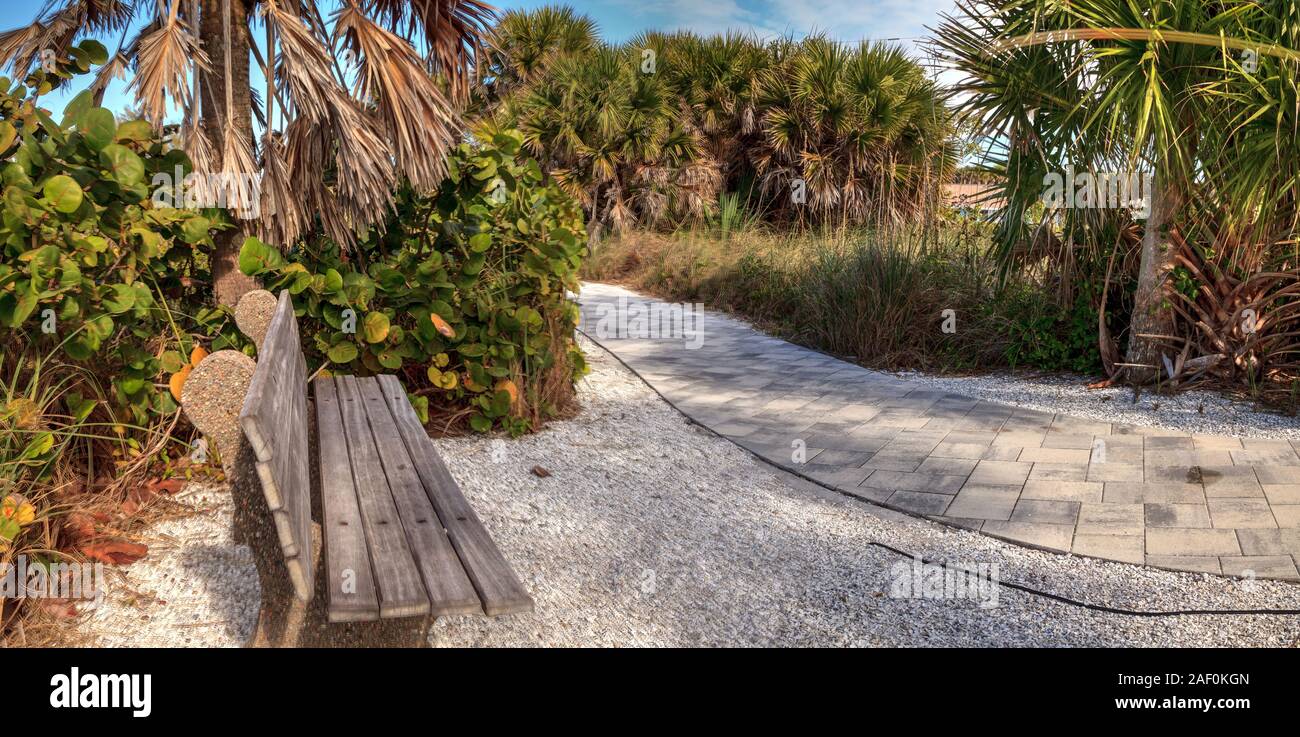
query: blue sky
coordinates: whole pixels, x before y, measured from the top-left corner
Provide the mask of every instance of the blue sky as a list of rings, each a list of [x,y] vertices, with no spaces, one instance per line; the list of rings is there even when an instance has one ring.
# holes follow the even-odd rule
[[[938,25],[940,13],[951,10],[954,0],[590,0],[569,5],[595,19],[607,40],[622,41],[645,29],[671,30],[688,29],[707,34],[734,29],[750,31],[766,36],[792,35],[801,36],[818,30],[843,41],[856,41],[861,39],[912,38],[926,35],[925,27]],[[502,7],[529,8],[550,4],[544,0],[517,0],[499,3]]]
[[[566,3],[595,20],[603,37],[610,41],[622,41],[644,30],[665,30],[689,29],[702,34],[720,33],[729,30],[753,32],[761,36],[804,35],[819,31],[839,40],[903,38],[906,45],[914,46],[914,39],[927,35],[926,27],[937,26],[941,13],[952,10],[954,0],[590,0]],[[45,4],[45,0],[5,0],[0,6],[0,31],[31,23]],[[116,112],[126,108],[132,100],[126,82],[114,82],[103,104]],[[501,8],[532,8],[555,3],[544,0],[498,0],[495,4]],[[72,93],[49,95],[43,103],[57,113]],[[100,39],[113,52],[117,39]]]

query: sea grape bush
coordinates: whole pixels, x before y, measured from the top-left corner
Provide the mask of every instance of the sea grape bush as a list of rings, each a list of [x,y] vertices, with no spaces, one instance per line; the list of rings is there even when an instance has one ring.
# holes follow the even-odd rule
[[[76,96],[66,106],[60,122],[39,106],[40,96],[68,78],[106,60],[106,50],[94,40],[76,45],[54,71],[38,70],[21,82],[0,78],[0,310],[1,337],[9,344],[59,346],[64,360],[88,366],[109,386],[104,395],[119,420],[146,426],[154,416],[175,412],[176,404],[166,377],[181,369],[198,341],[212,341],[214,349],[240,345],[224,311],[202,307],[206,273],[196,262],[195,254],[211,244],[211,229],[223,227],[219,213],[160,207],[150,199],[153,175],[191,169],[184,151],[171,147],[146,121],[117,122],[111,111],[94,105],[89,91]]]
[[[384,230],[367,233],[355,252],[343,254],[335,243],[319,240],[304,242],[284,256],[278,249],[249,237],[241,250],[241,269],[273,290],[288,289],[293,296],[310,361],[330,372],[362,374],[395,373],[400,375],[417,410],[427,423],[432,409],[449,418],[463,417],[475,431],[485,432],[497,427],[516,435],[535,428],[587,369],[574,337],[578,314],[566,291],[578,289],[577,276],[586,247],[582,212],[574,199],[547,183],[537,162],[521,155],[522,137],[517,131],[483,128],[449,157],[447,178],[436,192],[422,198],[409,191],[399,193],[397,209]]]

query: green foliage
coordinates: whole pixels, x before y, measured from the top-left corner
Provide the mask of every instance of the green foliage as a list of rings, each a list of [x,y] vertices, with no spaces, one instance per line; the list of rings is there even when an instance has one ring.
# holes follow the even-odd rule
[[[967,369],[1000,365],[1005,341],[1002,315],[988,313],[986,306],[996,301],[996,263],[968,243],[945,240],[923,245],[916,231],[867,230],[789,233],[759,231],[735,233],[728,241],[691,232],[669,237],[644,233],[603,242],[590,260],[584,275],[590,279],[622,281],[673,301],[700,302],[742,315],[765,329],[804,345],[882,369]],[[958,321],[955,334],[941,330],[944,310],[953,310]]]
[[[476,144],[461,144],[448,161],[448,179],[428,198],[401,192],[398,209],[385,231],[370,231],[349,260],[333,242],[307,243],[288,260],[270,246],[250,237],[241,249],[240,267],[274,290],[288,289],[294,296],[310,361],[334,372],[363,374],[396,373],[402,377],[418,411],[427,415],[431,398],[436,408],[462,413],[472,428],[484,432],[497,425],[515,435],[526,431],[554,407],[545,387],[552,372],[563,371],[566,388],[586,369],[573,337],[578,312],[565,293],[575,289],[585,247],[583,219],[578,205],[560,190],[545,184],[538,163],[521,156],[522,137],[517,131],[479,130]]]
[[[150,197],[153,176],[190,170],[186,154],[167,145],[146,122],[135,121],[117,125],[110,111],[93,106],[89,91],[67,103],[62,122],[55,122],[39,105],[39,93],[52,87],[45,71],[37,71],[23,83],[0,78],[0,286],[0,324],[19,345],[60,345],[64,359],[90,365],[113,382],[108,402],[141,426],[153,415],[174,413],[176,404],[166,387],[165,350],[188,354],[197,336],[214,340],[214,350],[239,344],[222,311],[198,308],[203,300],[190,284],[207,280],[195,261],[196,250],[211,244],[212,221],[198,212],[157,206]],[[85,41],[58,70],[61,75],[103,56],[100,45]]]
[[[590,20],[564,7],[506,13],[494,31],[486,76],[491,80],[479,103],[483,112],[502,124],[520,128],[529,149],[543,161],[554,180],[581,201],[592,222],[619,232],[636,225],[666,229],[703,222],[720,207],[735,207],[720,198],[727,191],[753,195],[753,214],[769,220],[864,223],[920,215],[933,200],[925,196],[956,163],[949,114],[940,90],[927,77],[925,70],[900,47],[883,44],[840,44],[822,36],[765,41],[745,34],[701,36],[691,32],[646,32],[618,45],[601,43]],[[806,183],[806,200],[795,206],[790,195],[795,179]]]
[[[1000,309],[1011,318],[1007,324],[1009,343],[1005,351],[1005,358],[1011,367],[1030,367],[1050,371],[1067,371],[1087,375],[1101,374],[1103,369],[1098,343],[1098,312],[1092,302],[1092,295],[1083,290],[1078,293],[1074,304],[1066,309],[1058,308],[1040,292],[1025,290]]]
[[[1174,268],[1171,272],[1171,282],[1173,290],[1187,298],[1188,300],[1193,301],[1199,296],[1201,285],[1192,272],[1186,266],[1180,265]]]

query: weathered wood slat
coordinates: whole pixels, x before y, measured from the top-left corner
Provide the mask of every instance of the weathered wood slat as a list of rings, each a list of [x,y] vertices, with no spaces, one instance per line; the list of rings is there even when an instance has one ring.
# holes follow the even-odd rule
[[[395,376],[386,375],[378,377],[380,387],[395,419],[402,439],[432,504],[443,524],[482,602],[484,612],[490,616],[533,610],[533,601],[473,510],[437,453],[408,400],[404,389]]]
[[[411,550],[421,573],[431,605],[430,613],[435,616],[458,614],[481,613],[482,609],[478,596],[425,491],[396,425],[390,409],[376,379],[372,377],[356,379],[376,443],[382,465]]]
[[[272,512],[278,536],[296,595],[303,601],[311,599],[314,585],[314,570],[312,565],[310,484],[306,368],[288,290],[281,292],[278,305],[259,354],[256,368],[241,411],[240,424],[256,455],[257,470],[268,505]]]
[[[374,440],[356,377],[344,376],[335,380],[359,508],[368,543],[372,567],[378,592],[380,615],[385,618],[428,614],[430,604],[419,569],[412,555]]]
[[[352,475],[337,390],[333,378],[317,378],[313,382],[317,423],[319,462],[322,498],[326,589],[328,593],[328,619],[333,622],[376,620],[380,615],[380,608],[361,514]]]

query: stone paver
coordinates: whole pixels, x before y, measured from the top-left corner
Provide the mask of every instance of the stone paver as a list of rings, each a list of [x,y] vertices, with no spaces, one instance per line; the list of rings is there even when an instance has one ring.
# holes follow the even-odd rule
[[[1170,429],[1126,426],[1007,406],[925,388],[760,333],[743,322],[710,311],[664,310],[654,319],[659,302],[618,287],[588,283],[580,296],[583,332],[622,360],[684,414],[772,463],[863,500],[1034,547],[1163,568],[1248,577],[1296,580],[1300,543],[1300,442],[1203,436]],[[620,312],[640,314],[640,321],[619,318]],[[681,314],[701,315],[682,322]]]

